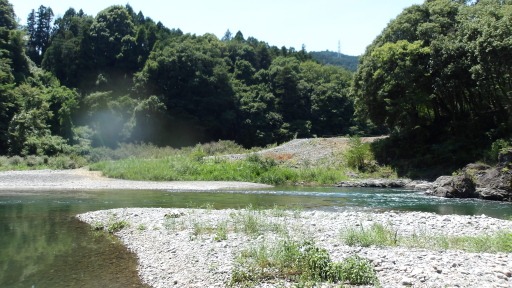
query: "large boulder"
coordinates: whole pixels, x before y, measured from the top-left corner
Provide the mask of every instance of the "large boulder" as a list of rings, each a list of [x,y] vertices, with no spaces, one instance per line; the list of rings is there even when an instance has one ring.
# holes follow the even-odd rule
[[[500,152],[498,156],[498,164],[497,166],[502,168],[506,167],[510,168],[512,161],[512,149],[505,149]]]
[[[427,190],[426,194],[443,197],[454,198],[479,198],[489,200],[512,201],[512,149],[508,149],[503,151],[499,154],[497,167],[493,168],[487,165],[481,164],[468,164],[462,171],[462,175],[452,176],[440,176],[433,184],[433,189]]]
[[[442,176],[436,179],[434,183],[434,188],[430,190],[427,190],[426,194],[440,197],[453,198],[478,198],[478,193],[476,193],[476,187],[474,181],[468,175],[464,174],[465,175],[447,176]]]
[[[507,149],[500,152],[498,158],[498,163],[496,167],[481,171],[473,171],[474,177],[477,184],[477,190],[480,194],[480,198],[490,200],[512,201],[512,149]],[[471,172],[467,167],[465,169]]]

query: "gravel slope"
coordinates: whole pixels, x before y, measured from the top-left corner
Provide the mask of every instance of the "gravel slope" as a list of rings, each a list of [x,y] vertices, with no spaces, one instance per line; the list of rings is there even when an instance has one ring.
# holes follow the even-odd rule
[[[276,147],[256,152],[256,154],[273,157],[273,158],[282,159],[293,166],[310,165],[328,165],[338,160],[341,153],[343,153],[348,146],[350,138],[312,138],[308,139],[295,139]],[[248,154],[231,154],[220,156],[228,159],[237,160],[245,158]],[[361,139],[363,143],[376,141],[385,137],[362,137]]]

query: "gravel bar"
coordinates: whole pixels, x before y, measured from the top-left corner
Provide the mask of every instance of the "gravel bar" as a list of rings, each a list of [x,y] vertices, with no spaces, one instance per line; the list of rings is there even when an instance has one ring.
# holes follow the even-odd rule
[[[115,233],[128,248],[137,254],[139,262],[139,274],[143,282],[153,287],[226,287],[229,282],[234,264],[234,258],[243,249],[262,242],[271,243],[279,236],[272,232],[266,232],[256,237],[229,230],[226,240],[217,241],[214,233],[197,234],[197,227],[201,225],[215,227],[221,223],[235,223],[236,215],[243,213],[259,213],[265,220],[284,224],[291,238],[299,239],[312,238],[319,247],[326,248],[333,261],[337,262],[355,254],[370,260],[374,263],[381,287],[512,287],[512,253],[469,253],[453,250],[433,250],[398,247],[352,247],[344,244],[340,237],[340,230],[349,227],[368,227],[374,223],[388,225],[400,235],[410,235],[415,232],[424,235],[470,235],[489,234],[501,230],[512,230],[512,221],[501,220],[484,216],[439,215],[421,212],[366,212],[354,211],[336,212],[314,211],[287,211],[277,214],[271,210],[258,211],[250,210],[173,209],[167,208],[122,208],[84,213],[76,216],[81,220],[93,225],[123,220],[128,222],[129,226]],[[257,287],[293,287],[292,283],[260,283]],[[339,284],[324,283],[322,287],[339,287]],[[169,215],[177,218],[168,219]]]
[[[258,189],[271,187],[273,186],[262,184],[245,182],[225,181],[164,181],[160,182],[152,181],[136,181],[116,179],[102,177],[100,172],[94,171],[89,171],[86,167],[81,169],[63,170],[44,170],[12,171],[0,172],[0,194],[11,193],[16,190],[104,190],[111,189],[176,190],[200,191],[226,189]]]

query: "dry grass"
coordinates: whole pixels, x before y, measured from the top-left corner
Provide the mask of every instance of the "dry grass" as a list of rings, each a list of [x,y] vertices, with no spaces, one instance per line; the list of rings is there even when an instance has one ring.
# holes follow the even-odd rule
[[[270,158],[274,160],[275,161],[284,161],[289,160],[293,158],[293,155],[289,153],[277,154],[279,153],[269,153],[264,155],[265,158]]]

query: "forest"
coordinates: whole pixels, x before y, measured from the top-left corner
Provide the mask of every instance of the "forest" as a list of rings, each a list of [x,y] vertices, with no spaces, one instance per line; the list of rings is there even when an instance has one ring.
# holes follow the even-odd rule
[[[199,35],[183,33],[179,28],[169,28],[127,5],[107,7],[95,16],[70,8],[63,16],[55,18],[51,7],[37,6],[27,17],[27,26],[20,26],[15,20],[17,16],[8,0],[0,0],[0,154],[13,156],[74,154],[85,155],[94,147],[116,147],[121,143],[151,143],[155,145],[179,147],[220,140],[231,140],[246,147],[263,146],[273,143],[281,143],[297,138],[351,135],[391,135],[372,148],[379,162],[392,165],[404,173],[411,169],[431,169],[435,167],[457,167],[472,161],[494,158],[491,152],[511,144],[512,80],[512,0],[427,0],[422,4],[407,8],[388,25],[359,58],[359,65],[355,73],[333,65],[324,65],[305,49],[270,46],[264,41],[227,31],[221,39],[212,34]]]

